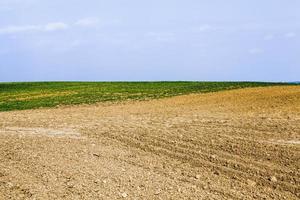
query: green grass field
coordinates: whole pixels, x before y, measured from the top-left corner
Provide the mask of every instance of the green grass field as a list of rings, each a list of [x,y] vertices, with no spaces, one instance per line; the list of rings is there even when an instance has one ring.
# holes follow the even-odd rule
[[[54,107],[58,105],[93,104],[92,103],[109,101],[136,100],[141,100],[168,97],[183,94],[196,93],[201,93],[214,92],[224,90],[235,89],[249,87],[267,86],[282,85],[282,83],[241,82],[35,82],[33,83],[0,83],[0,111],[5,111],[31,109],[46,107]]]

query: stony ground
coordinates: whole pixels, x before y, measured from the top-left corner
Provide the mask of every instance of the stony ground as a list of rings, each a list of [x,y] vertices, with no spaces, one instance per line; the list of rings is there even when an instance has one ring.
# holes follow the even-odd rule
[[[5,112],[0,113],[0,199],[173,199],[300,199],[300,87],[295,86],[256,88],[236,90],[206,94],[196,94],[149,101],[67,107],[23,111]]]

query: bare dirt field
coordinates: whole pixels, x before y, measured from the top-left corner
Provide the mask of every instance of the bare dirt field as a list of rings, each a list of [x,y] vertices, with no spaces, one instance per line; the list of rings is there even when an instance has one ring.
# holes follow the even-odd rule
[[[4,112],[0,113],[0,199],[154,199],[300,199],[300,86],[273,87],[242,89],[215,93],[187,95],[157,100],[90,105],[21,111]]]

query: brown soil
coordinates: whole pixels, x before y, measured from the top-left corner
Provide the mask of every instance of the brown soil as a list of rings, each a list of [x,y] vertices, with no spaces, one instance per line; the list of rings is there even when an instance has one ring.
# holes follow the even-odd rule
[[[202,199],[300,199],[300,86],[253,88],[206,94],[197,94],[150,101],[67,107],[0,113],[0,199]]]

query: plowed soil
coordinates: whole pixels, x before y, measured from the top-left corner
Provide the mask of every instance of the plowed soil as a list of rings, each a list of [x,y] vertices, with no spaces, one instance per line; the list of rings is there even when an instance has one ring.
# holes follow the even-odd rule
[[[173,199],[300,199],[300,86],[286,86],[281,87],[252,88],[212,93],[187,95],[148,101],[132,101],[120,103],[111,103],[21,111],[5,112],[0,113],[0,199]]]

